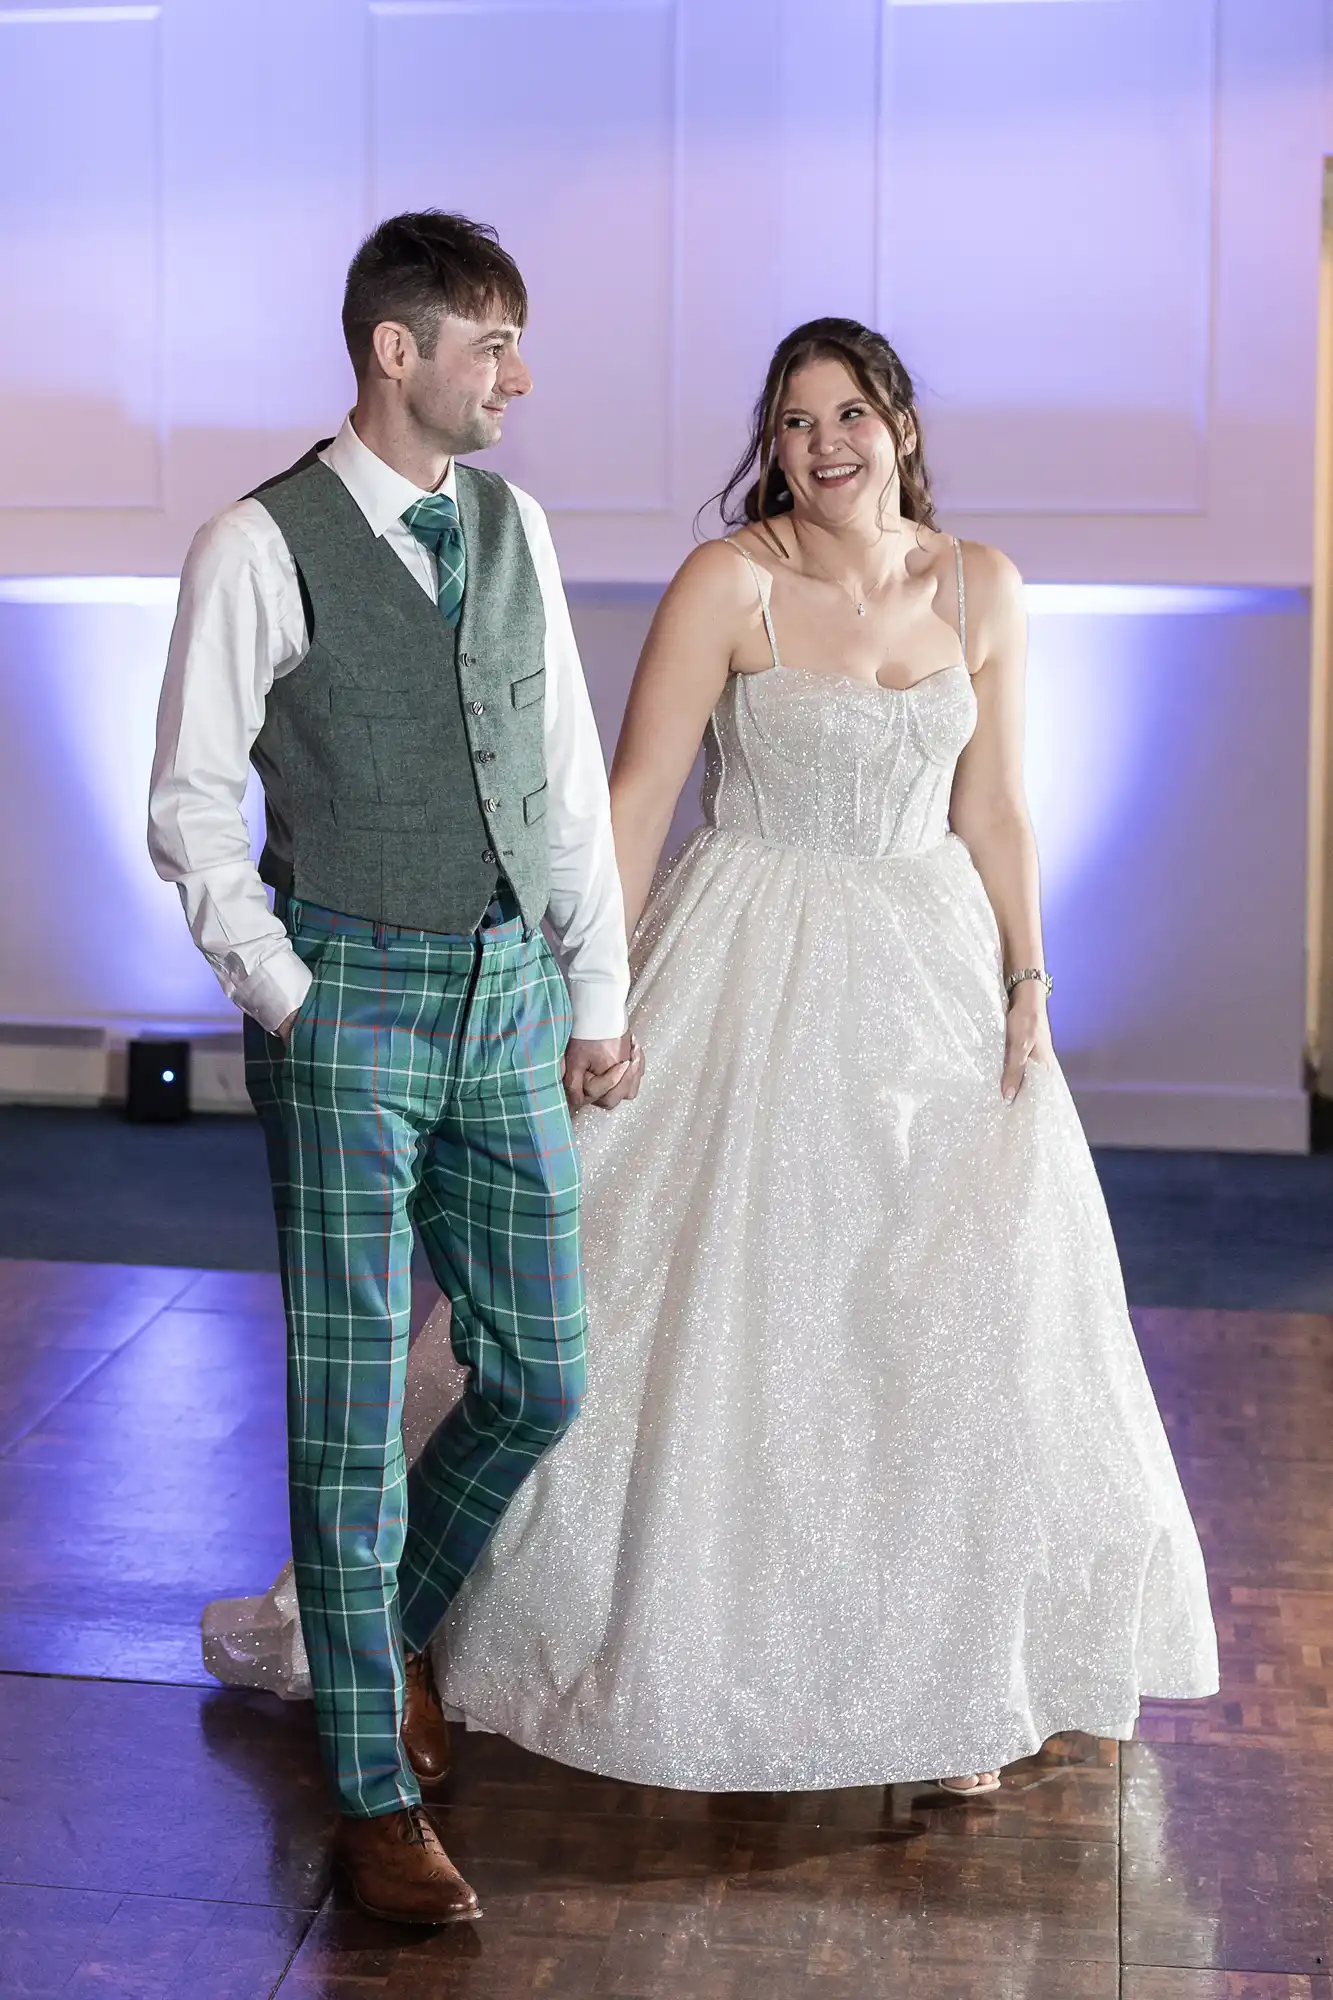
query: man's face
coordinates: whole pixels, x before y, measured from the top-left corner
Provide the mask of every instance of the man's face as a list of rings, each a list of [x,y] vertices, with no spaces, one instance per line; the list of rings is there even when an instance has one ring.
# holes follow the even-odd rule
[[[440,321],[434,351],[423,357],[405,329],[403,380],[405,408],[419,431],[435,446],[453,455],[471,454],[494,445],[501,439],[504,413],[510,400],[528,393],[533,382],[519,351],[520,330],[497,314],[477,321],[444,314]]]

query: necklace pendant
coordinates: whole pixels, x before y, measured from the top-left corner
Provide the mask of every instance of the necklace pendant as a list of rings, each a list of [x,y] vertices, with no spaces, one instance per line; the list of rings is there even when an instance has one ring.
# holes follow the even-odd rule
[[[864,601],[858,601],[856,605],[856,612],[859,617],[864,617],[866,614],[866,607]]]

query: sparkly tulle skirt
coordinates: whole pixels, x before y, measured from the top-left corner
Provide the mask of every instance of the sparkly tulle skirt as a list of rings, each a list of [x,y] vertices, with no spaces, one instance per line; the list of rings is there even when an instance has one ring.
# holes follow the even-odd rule
[[[996,924],[967,851],[953,836],[922,854],[882,860],[780,846],[710,829],[694,836],[651,904],[637,944],[633,1023],[649,1062],[636,1103],[579,1117],[590,1323],[589,1390],[582,1417],[519,1492],[440,1632],[437,1668],[454,1715],[576,1766],[640,1782],[718,1791],[825,1788],[927,1778],[1001,1766],[1068,1728],[1127,1738],[1142,1696],[1200,1698],[1217,1688],[1215,1640],[1200,1549],[1136,1346],[1103,1200],[1075,1110],[1059,1069],[1032,1065],[1012,1107],[1000,1099],[1004,1016]],[[274,1673],[281,1615],[265,1635],[235,1605],[213,1607],[215,1672],[301,1691],[301,1657]],[[420,1336],[410,1369],[412,1427],[426,1434],[451,1396],[443,1313]]]
[[[874,861],[706,831],[696,835],[650,906],[637,949],[633,1023],[650,1063],[636,1103],[580,1116],[590,1323],[589,1394],[581,1419],[520,1491],[441,1631],[439,1667],[446,1701],[459,1716],[570,1764],[642,1782],[709,1790],[806,1789],[906,1780],[1003,1765],[1066,1728],[1127,1738],[1142,1696],[1203,1697],[1217,1688],[1215,1640],[1200,1550],[1130,1324],[1106,1211],[1076,1112],[1059,1070],[1033,1065],[1012,1107],[999,1096],[1005,1018],[995,919],[966,849],[953,836],[919,856]]]

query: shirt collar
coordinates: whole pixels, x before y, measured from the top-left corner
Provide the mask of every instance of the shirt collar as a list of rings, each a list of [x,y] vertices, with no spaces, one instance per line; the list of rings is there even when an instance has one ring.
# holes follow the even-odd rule
[[[405,510],[427,494],[381,459],[358,436],[348,415],[335,438],[320,455],[323,462],[340,478],[377,536],[398,525]],[[447,474],[436,491],[445,494],[457,504],[457,462],[451,458]]]

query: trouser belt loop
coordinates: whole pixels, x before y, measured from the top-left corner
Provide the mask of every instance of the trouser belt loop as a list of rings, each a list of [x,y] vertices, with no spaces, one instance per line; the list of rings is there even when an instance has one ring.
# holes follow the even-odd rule
[[[384,922],[376,920],[373,930],[373,945],[376,950],[384,950],[386,946],[388,937],[388,928]]]

